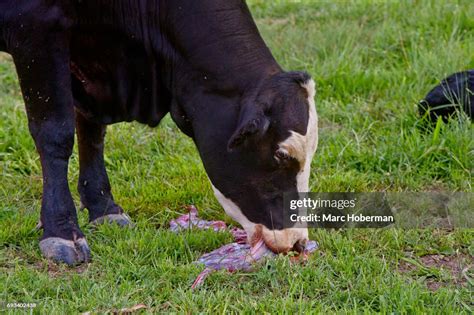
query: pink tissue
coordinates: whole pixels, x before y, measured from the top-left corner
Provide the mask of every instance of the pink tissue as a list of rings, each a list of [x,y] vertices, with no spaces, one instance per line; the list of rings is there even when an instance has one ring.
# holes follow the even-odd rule
[[[170,231],[177,232],[183,230],[194,228],[201,229],[212,229],[216,231],[226,230],[227,228],[226,223],[222,221],[208,221],[200,219],[197,215],[198,211],[195,206],[191,205],[191,206],[186,207],[189,213],[181,216],[174,220],[171,220],[170,225]]]
[[[234,237],[235,242],[223,246],[209,253],[202,255],[197,262],[202,264],[206,267],[198,276],[191,287],[193,289],[201,285],[209,274],[216,270],[226,269],[230,272],[234,272],[240,270],[247,271],[251,270],[254,264],[265,257],[271,257],[276,256],[265,244],[263,240],[258,241],[252,248],[247,242],[247,236],[244,230],[237,228],[232,228],[230,231]],[[198,218],[198,212],[195,206],[186,207],[190,212],[170,222],[170,231],[177,232],[191,228],[204,229],[212,229],[215,231],[222,231],[228,229],[224,221],[208,221]],[[302,254],[304,259],[311,253],[315,251],[318,246],[316,242],[311,240],[307,242],[305,250]]]

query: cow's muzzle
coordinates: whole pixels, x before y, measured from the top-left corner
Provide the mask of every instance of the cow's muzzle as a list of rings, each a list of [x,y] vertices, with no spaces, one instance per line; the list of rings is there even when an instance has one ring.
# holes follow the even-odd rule
[[[266,246],[276,253],[287,253],[291,251],[295,251],[299,253],[304,252],[308,238],[308,232],[307,228],[289,228],[281,230],[271,230],[262,225],[258,224],[255,228],[254,232],[251,238],[251,246],[257,242],[261,239],[265,242]]]

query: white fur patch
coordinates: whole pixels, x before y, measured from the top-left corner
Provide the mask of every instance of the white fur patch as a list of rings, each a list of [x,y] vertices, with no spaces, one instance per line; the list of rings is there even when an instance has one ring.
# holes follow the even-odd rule
[[[294,131],[290,131],[291,135],[286,139],[278,145],[280,150],[283,150],[285,153],[294,158],[300,163],[301,167],[303,167],[305,163],[306,159],[307,143],[307,138],[303,135]]]
[[[316,93],[315,87],[315,83],[312,79],[302,85],[307,90],[308,94],[309,116],[306,135],[307,144],[306,153],[306,157],[305,164],[302,170],[298,173],[297,178],[297,186],[299,192],[305,192],[309,191],[309,181],[311,162],[317,148],[318,142],[318,118],[316,110],[315,102],[314,98]]]
[[[248,239],[252,239],[251,238],[255,230],[255,224],[248,220],[246,216],[242,213],[241,209],[231,200],[226,197],[211,183],[212,188],[217,199],[226,212],[230,217],[241,225],[247,233]]]
[[[287,152],[291,156],[295,158],[300,162],[301,168],[297,176],[297,188],[299,192],[307,192],[309,189],[309,179],[311,162],[317,148],[318,140],[318,119],[314,99],[316,91],[315,90],[315,82],[311,79],[301,86],[305,88],[308,94],[309,116],[306,134],[306,136],[290,130],[291,134],[289,137],[279,144],[279,147]]]

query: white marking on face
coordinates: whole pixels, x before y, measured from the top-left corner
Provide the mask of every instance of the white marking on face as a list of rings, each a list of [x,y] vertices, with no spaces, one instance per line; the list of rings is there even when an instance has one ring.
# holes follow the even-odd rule
[[[306,157],[305,164],[302,170],[298,173],[297,178],[297,187],[299,192],[305,192],[309,191],[309,180],[311,163],[314,155],[317,148],[318,142],[318,118],[316,110],[315,102],[314,98],[316,93],[315,86],[315,82],[311,79],[302,86],[307,89],[308,94],[309,116],[306,135],[307,140]]]
[[[303,167],[305,163],[306,157],[307,138],[303,135],[294,131],[290,131],[290,136],[278,145],[280,150],[281,150],[290,156],[294,158],[299,162],[301,167]]]
[[[315,82],[311,79],[301,86],[306,89],[308,96],[309,116],[306,134],[303,135],[293,131],[290,131],[291,135],[285,140],[279,144],[280,149],[284,150],[291,156],[297,159],[300,163],[301,168],[297,175],[296,182],[297,180],[297,190],[300,192],[307,192],[309,189],[309,179],[311,162],[317,148],[318,140],[318,119],[314,100],[315,94]]]

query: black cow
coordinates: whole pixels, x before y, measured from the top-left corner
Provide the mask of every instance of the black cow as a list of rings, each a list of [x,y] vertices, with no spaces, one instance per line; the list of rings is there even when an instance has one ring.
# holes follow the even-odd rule
[[[455,73],[442,80],[440,84],[433,88],[419,104],[419,112],[421,116],[427,115],[427,117],[430,121],[435,122],[439,116],[447,123],[448,118],[458,110],[463,110],[472,120],[474,117],[474,69],[461,72]]]
[[[68,160],[72,152],[75,130],[78,136],[80,171],[78,187],[83,205],[88,209],[91,222],[113,221],[123,225],[129,224],[130,220],[113,198],[103,159],[103,143],[106,125],[123,121],[137,121],[155,127],[168,112],[181,131],[194,140],[217,197],[227,213],[244,227],[252,241],[261,236],[275,252],[286,252],[293,248],[300,249],[307,239],[307,229],[283,228],[283,192],[307,191],[310,163],[317,145],[317,117],[314,102],[314,81],[304,72],[283,72],[263,41],[244,1],[234,0],[55,0],[0,0],[0,48],[13,56],[26,106],[30,131],[40,155],[43,174],[43,196],[41,214],[43,230],[40,248],[44,256],[70,264],[88,261],[90,257],[88,245],[78,225],[76,211],[67,182]]]

